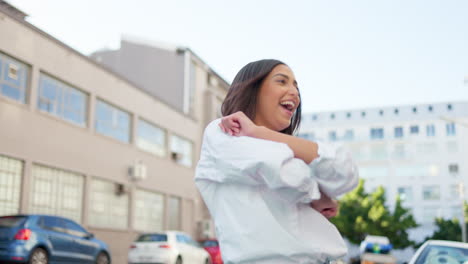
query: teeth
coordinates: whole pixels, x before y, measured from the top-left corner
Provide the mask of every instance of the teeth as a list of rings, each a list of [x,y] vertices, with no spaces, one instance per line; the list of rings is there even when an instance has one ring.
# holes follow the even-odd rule
[[[295,103],[291,101],[283,101],[285,102],[281,102],[280,104],[286,106],[288,106],[286,107],[290,110],[294,108],[295,107]]]

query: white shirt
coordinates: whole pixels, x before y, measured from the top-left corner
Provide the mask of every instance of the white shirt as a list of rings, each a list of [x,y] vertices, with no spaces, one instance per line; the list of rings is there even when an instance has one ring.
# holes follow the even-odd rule
[[[308,164],[294,157],[293,151],[286,144],[249,137],[236,137],[223,133],[219,127],[220,118],[209,124],[205,130],[200,159],[196,169],[195,181],[210,212],[214,221],[224,263],[229,264],[266,263],[270,264],[309,263],[324,263],[344,256],[347,252],[346,246],[335,226],[309,205],[310,201],[321,198],[319,188],[330,197],[335,197],[353,189],[358,184],[358,171],[348,151],[343,148],[333,149],[320,144],[318,150],[319,158]]]

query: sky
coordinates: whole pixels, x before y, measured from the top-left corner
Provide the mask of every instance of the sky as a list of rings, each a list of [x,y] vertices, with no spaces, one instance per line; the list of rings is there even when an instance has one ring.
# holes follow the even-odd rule
[[[228,82],[232,81],[235,75],[245,64],[259,59],[272,58],[281,60],[288,64],[296,75],[302,97],[303,113],[427,103],[468,101],[468,0],[288,0],[238,0],[234,1],[212,0],[67,0],[8,0],[15,6],[29,15],[27,21],[85,55],[104,48],[118,50],[121,37],[125,35],[188,47]]]

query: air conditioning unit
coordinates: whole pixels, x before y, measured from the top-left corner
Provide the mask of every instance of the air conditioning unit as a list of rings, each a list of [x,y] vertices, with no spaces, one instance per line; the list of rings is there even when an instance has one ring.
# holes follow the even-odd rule
[[[128,173],[130,178],[134,180],[142,180],[146,179],[147,175],[147,170],[146,165],[145,165],[141,162],[137,162],[132,166],[130,166]]]
[[[197,225],[198,233],[198,234],[201,239],[212,238],[216,237],[215,234],[214,226],[212,220],[205,219],[205,220],[198,221]]]

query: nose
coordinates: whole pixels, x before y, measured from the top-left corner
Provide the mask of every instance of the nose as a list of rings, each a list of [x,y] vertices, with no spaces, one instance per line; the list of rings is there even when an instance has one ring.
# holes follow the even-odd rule
[[[299,91],[297,87],[293,86],[289,89],[289,94],[295,97],[299,98]]]

